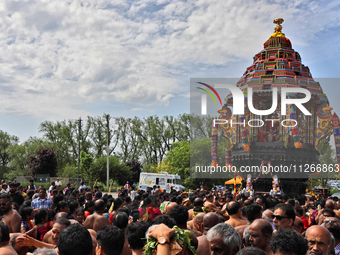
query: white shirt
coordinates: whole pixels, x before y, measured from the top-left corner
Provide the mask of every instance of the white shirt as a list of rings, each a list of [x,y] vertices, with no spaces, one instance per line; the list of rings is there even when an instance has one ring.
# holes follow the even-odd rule
[[[83,189],[87,188],[85,187],[87,186],[83,185],[81,186],[80,186],[78,190]]]
[[[56,181],[55,184],[57,186],[61,186],[62,184],[62,182],[60,181]]]

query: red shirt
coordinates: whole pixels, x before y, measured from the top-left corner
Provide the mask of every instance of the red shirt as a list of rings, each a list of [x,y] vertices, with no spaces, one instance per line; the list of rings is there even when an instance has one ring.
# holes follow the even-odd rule
[[[309,226],[307,219],[306,219],[302,216],[300,217],[303,223],[304,229],[307,229]]]

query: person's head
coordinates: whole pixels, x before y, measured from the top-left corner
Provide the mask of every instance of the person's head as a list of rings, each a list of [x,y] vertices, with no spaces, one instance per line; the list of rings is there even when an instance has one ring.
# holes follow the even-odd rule
[[[326,218],[331,217],[335,217],[335,214],[333,210],[328,208],[326,208],[322,211],[322,215]]]
[[[247,205],[246,215],[247,219],[250,223],[254,221],[255,219],[259,219],[262,218],[262,211],[261,213],[262,207],[258,204],[252,204],[248,206]]]
[[[173,218],[175,221],[177,225],[186,225],[187,221],[189,216],[187,207],[179,205],[177,205],[170,209],[169,216]]]
[[[117,227],[108,225],[108,226],[103,227],[103,229],[97,232],[97,236],[96,237],[97,241],[96,254],[99,255],[120,255],[123,249],[124,245],[124,241],[125,239],[123,231]]]
[[[62,217],[62,218],[57,219],[55,223],[53,224],[52,233],[52,240],[57,246],[58,242],[58,239],[61,232],[61,231],[70,226],[70,221],[67,219]]]
[[[68,212],[68,205],[66,201],[62,201],[58,202],[56,210],[58,211],[56,212]]]
[[[269,244],[271,249],[274,254],[288,255],[306,255],[307,250],[308,250],[307,242],[300,234],[295,231],[291,229],[286,229],[282,228],[274,234]]]
[[[33,253],[33,255],[58,255],[56,251],[53,249],[43,248],[40,248],[36,249]]]
[[[129,221],[128,215],[124,212],[118,212],[118,213],[114,215],[112,222],[113,225],[118,227],[118,228],[123,230],[124,231],[128,224],[128,219]]]
[[[201,198],[197,197],[198,198],[195,198],[193,203],[194,207],[201,207],[199,208],[203,207],[204,202],[203,201]]]
[[[267,209],[266,203],[266,199],[262,196],[258,197],[255,201],[255,203],[261,206],[263,210]]]
[[[205,214],[203,218],[203,224],[204,234],[206,235],[209,230],[216,225],[220,223],[220,221],[219,217],[216,213],[212,212],[208,212],[210,213]]]
[[[167,215],[160,215],[156,217],[155,217],[152,222],[152,225],[164,224],[170,228],[173,228],[176,224],[175,220]]]
[[[60,255],[90,255],[93,247],[92,240],[91,236],[88,230],[84,227],[78,224],[72,224],[72,225],[61,231],[58,241],[58,245],[57,245]]]
[[[11,199],[9,194],[7,193],[4,193],[0,194],[0,211],[2,214],[6,214],[10,211],[12,210]]]
[[[46,210],[45,209],[41,209],[41,210],[36,211],[35,218],[35,222],[36,226],[37,224],[41,224],[47,222],[48,220],[48,215]]]
[[[46,188],[42,187],[39,189],[39,197],[40,199],[44,199],[46,196]]]
[[[79,208],[80,206],[78,202],[79,201],[74,201],[69,204],[69,208],[70,214],[72,214],[76,211],[75,210]]]
[[[198,213],[193,220],[193,223],[196,229],[201,232],[203,233],[204,232],[203,223],[203,219],[205,215],[205,213],[201,212],[203,213]]]
[[[83,223],[84,219],[84,209],[82,207],[78,207],[80,208],[76,209],[75,214],[75,219],[81,224]]]
[[[143,250],[143,248],[146,242],[145,235],[145,234],[148,229],[150,225],[146,222],[144,221],[140,221],[142,222],[134,222],[130,223],[126,229],[126,235],[129,245],[132,250]]]
[[[14,193],[16,192],[17,188],[17,187],[16,183],[12,183],[14,182],[10,183],[9,184],[9,192],[13,194]]]
[[[4,183],[2,185],[2,189],[6,190],[8,186],[6,185],[8,184]]]
[[[280,229],[281,228],[291,228],[293,225],[295,218],[295,213],[293,209],[290,205],[286,204],[279,204],[275,206],[273,216],[272,214],[273,222],[274,226],[276,230]]]
[[[249,230],[249,242],[251,246],[254,246],[259,248],[263,250],[267,247],[272,236],[272,234],[273,230],[271,225],[267,220],[263,219],[257,219],[250,225]]]
[[[262,214],[262,218],[268,221],[268,222],[272,222],[273,221],[272,214],[273,216],[273,212],[270,210],[269,209],[265,210]]]
[[[95,209],[94,207],[94,203],[92,200],[85,203],[85,211],[87,211],[91,213],[93,213]]]
[[[236,254],[239,255],[267,255],[267,253],[260,249],[256,247],[246,247],[242,249]]]
[[[169,213],[172,208],[178,205],[176,202],[171,202],[167,205],[166,210],[167,210],[167,214],[169,217]]]
[[[229,202],[227,206],[227,210],[229,215],[236,215],[240,213],[240,204],[236,201],[232,201],[230,202]]]
[[[210,194],[206,196],[206,201],[213,202],[214,199],[214,195]]]
[[[324,220],[324,227],[327,228],[329,232],[331,232],[337,242],[338,241],[340,240],[340,220],[338,218],[332,217],[328,217],[328,218]]]
[[[300,206],[298,205],[294,207],[294,210],[296,214],[296,216],[300,217],[303,216],[303,208]]]
[[[314,226],[309,227],[306,232],[306,238],[308,245],[308,254],[327,255],[329,254],[332,247],[332,242],[330,233],[325,227],[317,225],[312,225]]]
[[[34,219],[35,215],[35,212],[33,208],[31,207],[22,207],[20,210],[20,214],[22,218],[20,219],[23,221],[30,220]]]
[[[304,226],[302,221],[300,217],[296,216],[294,221],[293,228],[293,229],[299,233],[303,233],[304,229]]]
[[[86,192],[85,195],[85,199],[88,201],[92,200],[92,193],[90,192]]]
[[[224,223],[219,223],[213,227],[209,230],[206,236],[209,242],[211,253],[211,255],[236,255],[239,250],[241,249],[242,245],[242,241],[240,236],[234,228],[228,224]]]
[[[99,199],[95,201],[94,204],[94,209],[96,212],[96,213],[100,214],[104,212],[105,208],[105,202],[101,199]]]

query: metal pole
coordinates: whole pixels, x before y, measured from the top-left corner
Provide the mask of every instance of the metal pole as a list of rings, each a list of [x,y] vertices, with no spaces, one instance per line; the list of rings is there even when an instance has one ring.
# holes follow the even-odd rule
[[[81,121],[82,121],[80,117],[79,122],[79,130],[78,145],[78,164],[77,179],[77,184],[79,187],[79,177],[80,161],[80,148],[81,132]]]
[[[106,145],[107,152],[107,186],[109,190],[109,147],[110,133],[109,122],[110,116],[108,115],[106,115],[107,127],[107,147]]]

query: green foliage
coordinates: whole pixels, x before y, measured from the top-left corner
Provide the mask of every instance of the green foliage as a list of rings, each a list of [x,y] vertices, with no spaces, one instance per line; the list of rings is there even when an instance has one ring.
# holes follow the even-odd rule
[[[78,167],[74,165],[70,165],[68,162],[64,167],[65,168],[60,169],[58,172],[58,176],[68,178],[75,178],[77,177]]]
[[[125,184],[128,179],[129,179],[130,175],[130,168],[123,162],[118,158],[112,155],[109,159],[109,175],[110,179],[118,180],[116,181],[121,185]],[[107,173],[107,160],[106,156],[103,156],[95,160],[90,169],[91,169],[91,174],[97,178],[98,178],[98,181],[106,183]]]
[[[95,177],[91,172],[91,167],[94,161],[91,155],[86,153],[87,152],[81,151],[80,158],[80,171],[83,178],[89,181],[93,181]]]
[[[55,176],[56,172],[57,163],[57,159],[54,152],[54,148],[42,147],[36,151],[36,156],[32,155],[29,156],[29,161],[28,165],[32,172],[32,175],[35,176],[38,174],[48,174],[52,177],[53,176]]]

